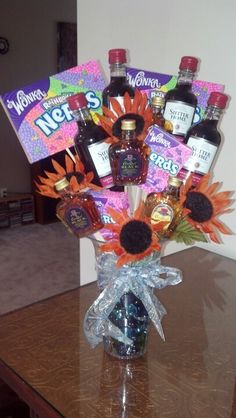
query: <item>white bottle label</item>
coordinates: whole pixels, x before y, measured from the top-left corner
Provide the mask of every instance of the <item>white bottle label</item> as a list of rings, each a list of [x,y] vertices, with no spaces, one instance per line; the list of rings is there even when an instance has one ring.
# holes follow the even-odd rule
[[[217,151],[218,147],[210,142],[203,138],[197,137],[192,137],[190,136],[186,145],[192,149],[192,154],[185,164],[184,163],[184,168],[189,171],[199,173],[203,175],[209,172],[211,166]]]
[[[92,159],[97,171],[99,177],[101,178],[106,176],[110,174],[111,172],[110,160],[109,159],[108,151],[110,144],[109,144],[104,141],[100,141],[96,143],[88,146],[88,149],[90,153]]]
[[[173,101],[171,100],[166,103],[164,114],[164,117],[166,120],[171,122],[173,126],[173,134],[178,135],[185,135],[192,124],[192,122],[195,110],[195,107],[184,103],[179,101]]]

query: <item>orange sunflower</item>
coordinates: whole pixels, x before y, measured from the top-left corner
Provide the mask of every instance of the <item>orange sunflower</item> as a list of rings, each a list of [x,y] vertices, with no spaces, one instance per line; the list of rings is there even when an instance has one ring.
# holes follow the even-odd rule
[[[95,190],[100,190],[101,188],[91,183],[94,176],[92,172],[85,173],[83,164],[77,155],[74,156],[75,162],[66,154],[65,157],[65,168],[60,165],[56,160],[52,159],[51,160],[55,172],[44,171],[47,177],[38,176],[39,181],[40,179],[41,185],[35,181],[35,183],[38,189],[38,193],[53,198],[59,198],[60,196],[56,191],[54,187],[55,183],[65,177],[70,183],[70,187],[73,192],[78,192],[86,188],[89,188]]]
[[[229,207],[234,201],[229,197],[232,195],[232,191],[217,192],[220,186],[219,182],[209,185],[209,181],[210,175],[208,174],[203,176],[199,183],[193,187],[192,180],[192,176],[190,176],[185,185],[182,186],[180,190],[180,202],[185,209],[186,216],[186,220],[198,230],[209,235],[209,238],[216,243],[220,243],[219,232],[226,234],[232,234],[229,228],[224,225],[218,218],[218,216],[232,211]]]
[[[141,93],[137,88],[135,91],[134,97],[132,100],[128,92],[125,93],[124,98],[124,110],[116,99],[111,97],[109,98],[112,108],[112,110],[104,106],[102,107],[103,115],[96,114],[100,123],[104,130],[108,133],[109,137],[105,142],[112,143],[118,142],[121,137],[121,123],[123,119],[131,119],[135,120],[136,124],[136,135],[139,140],[144,140],[147,134],[147,130],[152,123],[152,110],[148,103],[147,95]]]
[[[154,251],[160,251],[161,248],[159,244],[156,232],[160,231],[166,223],[161,221],[159,224],[152,225],[149,220],[144,214],[144,202],[142,202],[136,210],[132,218],[129,217],[128,212],[124,209],[119,213],[110,207],[109,213],[116,223],[114,224],[107,224],[105,227],[113,232],[113,238],[108,242],[101,245],[101,250],[109,252],[114,251],[117,256],[119,256],[117,262],[117,266],[120,267],[125,264],[128,263],[136,262],[151,254]]]

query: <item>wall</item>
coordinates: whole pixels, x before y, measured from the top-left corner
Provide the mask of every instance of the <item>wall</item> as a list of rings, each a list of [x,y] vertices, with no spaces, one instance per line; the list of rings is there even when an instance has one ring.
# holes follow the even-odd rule
[[[109,48],[122,47],[128,49],[130,57],[130,66],[176,75],[180,57],[184,55],[193,55],[201,59],[198,79],[221,83],[225,85],[225,92],[232,97],[221,124],[221,129],[224,133],[224,141],[214,168],[214,181],[223,181],[223,190],[236,190],[236,184],[234,171],[236,146],[235,135],[235,125],[236,103],[235,97],[236,75],[236,56],[234,52],[233,42],[236,38],[236,4],[234,0],[211,0],[207,1],[168,0],[164,2],[159,0],[138,1],[134,0],[100,0],[98,8],[96,0],[91,1],[77,0],[78,42],[78,51],[79,63],[85,62],[90,59],[99,59],[108,78],[109,72],[107,61],[107,52]],[[236,236],[224,236],[224,245],[203,244],[203,247],[236,259]],[[221,218],[236,233],[236,217],[234,212]],[[165,250],[165,254],[181,250],[184,246],[177,244],[168,244]]]
[[[69,22],[77,22],[76,9],[76,0],[42,0],[38,1],[26,0],[1,0],[0,26],[1,30],[0,36],[7,38],[10,44],[10,49],[8,53],[4,55],[0,55],[0,66],[1,70],[0,83],[0,93],[4,93],[34,82],[57,72],[57,38],[56,23],[60,21]],[[30,167],[24,153],[14,132],[1,106],[0,107],[0,187],[7,187],[10,192],[27,192],[31,190],[30,179]]]

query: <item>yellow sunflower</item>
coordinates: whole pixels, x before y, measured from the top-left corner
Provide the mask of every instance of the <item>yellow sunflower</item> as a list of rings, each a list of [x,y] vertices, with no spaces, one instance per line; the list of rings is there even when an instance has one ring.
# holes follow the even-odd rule
[[[60,195],[56,191],[54,187],[55,183],[65,177],[70,183],[70,187],[73,192],[77,192],[81,191],[86,188],[89,188],[95,190],[101,190],[101,188],[91,183],[94,176],[92,172],[84,173],[84,166],[83,164],[77,155],[74,156],[75,162],[66,154],[65,157],[65,168],[60,165],[56,160],[52,159],[51,160],[52,165],[56,172],[49,172],[45,170],[46,178],[42,176],[37,176],[41,184],[35,181],[35,183],[38,189],[37,192],[45,196],[53,198],[60,198]]]
[[[105,142],[112,143],[118,142],[121,137],[121,123],[123,119],[131,119],[135,120],[136,124],[136,135],[139,140],[144,140],[147,134],[147,130],[152,123],[152,110],[148,103],[147,95],[141,93],[137,88],[135,91],[134,97],[132,100],[128,92],[125,93],[124,98],[124,108],[122,108],[120,104],[116,99],[111,97],[109,98],[112,108],[112,110],[104,106],[102,107],[103,111],[103,115],[96,114],[100,123],[104,130],[108,133],[109,137]]]
[[[232,234],[229,228],[224,225],[218,218],[218,216],[232,211],[229,207],[234,201],[229,197],[232,195],[232,191],[217,192],[220,186],[219,182],[209,185],[210,174],[206,174],[194,188],[192,182],[192,176],[190,176],[185,185],[182,186],[180,190],[180,202],[185,209],[186,215],[186,220],[194,226],[198,230],[209,235],[209,238],[216,243],[220,243],[219,232],[226,234]]]
[[[136,262],[151,254],[154,251],[160,251],[161,248],[158,241],[157,232],[162,229],[166,222],[161,222],[158,224],[152,225],[149,220],[144,214],[144,202],[142,202],[136,210],[132,218],[129,217],[128,212],[124,209],[119,213],[110,207],[109,213],[115,222],[115,224],[107,224],[105,227],[113,232],[113,238],[108,242],[101,245],[101,250],[109,252],[114,251],[117,256],[119,256],[117,262],[117,266],[120,267],[125,264],[128,263]]]

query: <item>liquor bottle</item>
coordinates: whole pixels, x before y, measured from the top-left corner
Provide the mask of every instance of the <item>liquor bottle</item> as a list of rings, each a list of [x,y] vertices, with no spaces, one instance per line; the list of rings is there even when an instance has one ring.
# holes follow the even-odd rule
[[[167,187],[161,192],[153,192],[148,195],[145,202],[145,213],[150,219],[151,223],[166,222],[166,225],[164,226],[162,231],[158,232],[159,238],[168,238],[174,230],[178,223],[180,219],[182,212],[182,208],[179,203],[179,190],[182,183],[181,180],[176,177],[169,176]]]
[[[111,109],[109,98],[112,97],[116,99],[122,107],[123,103],[123,99],[125,92],[129,93],[130,97],[134,97],[134,89],[128,82],[126,76],[126,61],[127,63],[126,54],[126,49],[111,49],[108,53],[110,68],[110,82],[108,86],[103,90],[102,97],[103,105]]]
[[[83,92],[67,97],[68,104],[77,122],[78,128],[78,132],[74,139],[74,143],[75,149],[82,162],[85,166],[87,172],[91,170],[94,174],[94,178],[93,182],[98,185],[107,188],[111,187],[113,185],[113,181],[111,173],[111,168],[108,153],[109,145],[105,141],[108,135],[101,126],[96,125],[88,108],[87,107],[87,100]]]
[[[197,184],[203,175],[209,172],[215,158],[221,142],[221,135],[217,128],[218,121],[228,101],[228,96],[219,92],[212,92],[209,97],[207,103],[207,107],[202,121],[191,127],[187,133],[184,143],[192,149],[192,154],[178,174],[178,176],[184,183],[192,172],[192,179],[193,185]]]
[[[164,128],[165,120],[164,116],[163,115],[163,108],[165,103],[164,96],[154,96],[152,99],[151,103],[152,115],[152,124],[158,125],[159,127]]]
[[[69,231],[75,235],[80,238],[87,236],[99,230],[104,226],[101,220],[100,215],[96,207],[93,197],[87,193],[83,192],[77,193],[73,193],[70,189],[68,180],[64,176],[64,178],[56,182],[54,186],[56,191],[60,194],[61,199],[56,208],[56,215],[62,222],[66,226]]]
[[[149,147],[144,142],[137,139],[135,134],[136,124],[135,120],[123,119],[121,123],[122,137],[119,142],[111,145],[109,151],[109,156],[111,164],[113,178],[115,185],[140,184],[145,183],[148,169],[148,161]]]
[[[197,99],[192,90],[192,83],[195,73],[197,69],[198,62],[197,58],[188,56],[183,56],[181,60],[179,67],[179,73],[176,87],[166,93],[165,100],[164,117],[166,121],[171,121],[173,128],[172,134],[176,136],[176,140],[177,138],[181,143],[192,123],[193,119],[195,110],[197,106]]]

